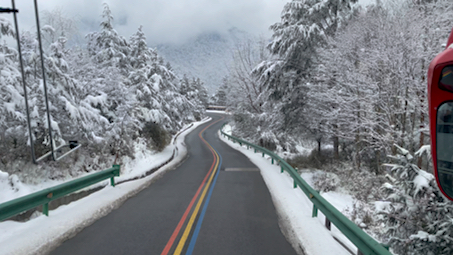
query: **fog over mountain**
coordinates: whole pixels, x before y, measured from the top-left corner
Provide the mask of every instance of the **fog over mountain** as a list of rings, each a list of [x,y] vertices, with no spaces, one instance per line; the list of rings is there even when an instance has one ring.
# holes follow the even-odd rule
[[[230,28],[227,33],[211,32],[205,32],[193,38],[182,44],[161,44],[156,47],[158,51],[166,60],[170,62],[174,70],[178,73],[185,74],[189,77],[198,77],[203,81],[211,94],[215,92],[216,88],[220,86],[223,77],[228,74],[228,65],[232,60],[232,53],[236,45],[245,39],[251,36],[247,33],[236,28]]]

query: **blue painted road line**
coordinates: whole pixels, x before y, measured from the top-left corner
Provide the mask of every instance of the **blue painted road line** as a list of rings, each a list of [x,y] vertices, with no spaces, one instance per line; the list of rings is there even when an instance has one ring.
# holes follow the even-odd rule
[[[218,170],[211,186],[207,197],[204,206],[197,222],[197,224],[192,236],[190,243],[187,250],[186,255],[191,255],[193,252],[199,233],[209,202],[215,185],[219,174],[222,163],[222,158],[220,154],[214,149],[219,157],[220,158],[220,162],[218,166]]]

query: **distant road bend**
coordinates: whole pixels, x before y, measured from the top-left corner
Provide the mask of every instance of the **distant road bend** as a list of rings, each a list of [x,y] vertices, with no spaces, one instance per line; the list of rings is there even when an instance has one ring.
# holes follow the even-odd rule
[[[54,250],[51,254],[159,254],[163,255],[170,254],[200,254],[204,255],[239,254],[297,254],[279,230],[278,219],[270,195],[258,169],[242,154],[220,141],[217,132],[225,120],[222,114],[209,113],[213,120],[201,126],[187,136],[185,141],[189,149],[188,157],[179,167],[166,173],[147,188],[124,203],[121,207],[89,226]]]

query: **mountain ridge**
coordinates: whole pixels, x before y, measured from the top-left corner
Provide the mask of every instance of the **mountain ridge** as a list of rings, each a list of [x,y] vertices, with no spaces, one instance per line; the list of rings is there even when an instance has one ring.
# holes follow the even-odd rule
[[[204,83],[210,94],[214,94],[216,90],[221,84],[222,78],[228,75],[228,66],[233,60],[232,54],[237,45],[250,36],[247,32],[235,28],[231,28],[226,33],[216,32],[204,32],[182,44],[161,44],[157,45],[156,49],[165,60],[170,62],[174,70],[181,74],[185,74],[189,77],[193,77],[200,78]]]

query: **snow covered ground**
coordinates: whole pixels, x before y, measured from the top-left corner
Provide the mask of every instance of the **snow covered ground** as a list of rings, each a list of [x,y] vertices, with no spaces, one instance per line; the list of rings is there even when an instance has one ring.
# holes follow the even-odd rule
[[[0,223],[0,254],[13,254],[17,255],[26,254],[41,254],[52,249],[62,241],[75,234],[88,225],[117,208],[125,201],[151,184],[155,178],[176,165],[184,158],[187,152],[184,142],[185,136],[201,124],[208,122],[210,118],[195,123],[182,132],[173,143],[160,153],[156,154],[150,154],[137,147],[135,160],[125,163],[122,167],[122,174],[119,178],[115,178],[116,182],[143,176],[147,171],[169,160],[175,148],[177,152],[173,160],[149,176],[133,181],[123,183],[114,187],[107,185],[101,190],[79,200],[50,211],[48,218],[37,211],[33,219],[26,222],[5,221]],[[30,186],[24,184],[14,177],[10,178],[6,173],[0,172],[0,203],[49,187],[68,181],[49,181],[38,185]],[[10,180],[14,182],[14,189],[11,189]]]
[[[293,181],[289,174],[280,172],[280,167],[276,165],[272,165],[268,157],[263,158],[261,153],[254,153],[254,150],[247,150],[246,146],[241,146],[220,135],[220,139],[249,158],[261,171],[260,171],[272,197],[275,206],[280,218],[282,230],[292,244],[296,251],[300,252],[302,246],[304,253],[299,254],[313,255],[334,254],[338,255],[350,253],[337,242],[334,237],[339,240],[355,253],[358,249],[332,224],[332,231],[327,230],[324,225],[325,221],[325,217],[319,210],[317,219],[312,217],[313,204],[299,188],[293,189]],[[321,195],[341,212],[348,208],[352,208],[353,198],[349,195],[338,192],[328,192]],[[308,172],[301,175],[304,180],[313,187],[313,172]],[[231,132],[230,126],[226,125],[223,131],[227,134]]]

